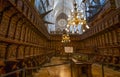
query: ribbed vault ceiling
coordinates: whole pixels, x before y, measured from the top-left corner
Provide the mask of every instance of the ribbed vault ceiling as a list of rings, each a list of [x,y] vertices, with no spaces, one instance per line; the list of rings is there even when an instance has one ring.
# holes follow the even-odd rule
[[[53,23],[55,24],[47,24],[48,26],[48,31],[50,32],[51,31],[55,31],[59,29],[63,30],[64,29],[63,26],[58,25],[61,23],[62,24],[66,23],[64,24],[66,24],[67,20],[67,18],[71,13],[71,12],[74,8],[74,3],[76,2],[80,11],[81,8],[82,10],[81,6],[82,8],[81,3],[82,0],[48,0],[49,4],[49,5],[50,6],[46,7],[46,11],[48,11],[52,9],[54,9],[45,17],[45,21],[46,20]],[[37,4],[38,3],[39,3],[40,0],[38,0]],[[59,24],[58,23],[59,21]]]

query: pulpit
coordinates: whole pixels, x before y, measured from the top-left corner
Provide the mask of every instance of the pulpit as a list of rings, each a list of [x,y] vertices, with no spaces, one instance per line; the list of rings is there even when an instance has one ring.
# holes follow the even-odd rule
[[[84,62],[77,61],[73,59],[72,60],[71,67],[72,71],[71,69],[72,76],[70,77],[92,77],[91,64],[92,63]]]

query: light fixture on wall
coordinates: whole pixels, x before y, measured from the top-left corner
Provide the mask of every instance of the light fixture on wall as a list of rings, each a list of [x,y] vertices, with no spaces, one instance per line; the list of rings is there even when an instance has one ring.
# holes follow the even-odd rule
[[[86,20],[83,13],[83,10],[79,11],[78,12],[77,3],[75,3],[74,6],[74,11],[71,12],[71,15],[68,16],[68,22],[67,27],[69,28],[71,26],[77,27],[79,25],[83,26],[82,27],[83,32],[86,30],[84,29],[89,29],[89,27],[86,22]]]

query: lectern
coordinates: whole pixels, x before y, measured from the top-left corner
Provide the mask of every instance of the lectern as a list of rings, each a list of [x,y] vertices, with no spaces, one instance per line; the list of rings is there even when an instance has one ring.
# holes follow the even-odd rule
[[[71,71],[72,75],[71,77],[92,77],[91,67],[91,63],[83,62],[77,61],[74,59],[72,59],[71,68],[72,73]]]

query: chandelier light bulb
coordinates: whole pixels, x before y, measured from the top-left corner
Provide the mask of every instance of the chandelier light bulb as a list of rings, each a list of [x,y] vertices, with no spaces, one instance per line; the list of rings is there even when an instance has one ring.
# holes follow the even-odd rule
[[[84,19],[85,20],[86,20],[85,16]]]
[[[69,20],[70,20],[70,18],[66,19]]]
[[[83,25],[83,22],[79,23],[82,25]]]
[[[67,31],[68,32],[69,32],[68,28]]]
[[[73,25],[75,25],[75,22],[73,22]]]
[[[71,17],[71,15],[68,15],[68,17]]]
[[[83,32],[85,32],[85,29],[83,29]]]
[[[67,24],[67,28],[68,27],[71,25]]]
[[[74,12],[72,9],[71,12]]]
[[[76,17],[79,18],[79,16]]]
[[[67,31],[67,28],[64,29]]]
[[[82,14],[81,17],[82,18],[85,16]]]
[[[87,24],[86,27],[88,30],[90,28]]]
[[[83,13],[83,10],[79,11],[82,13]]]

